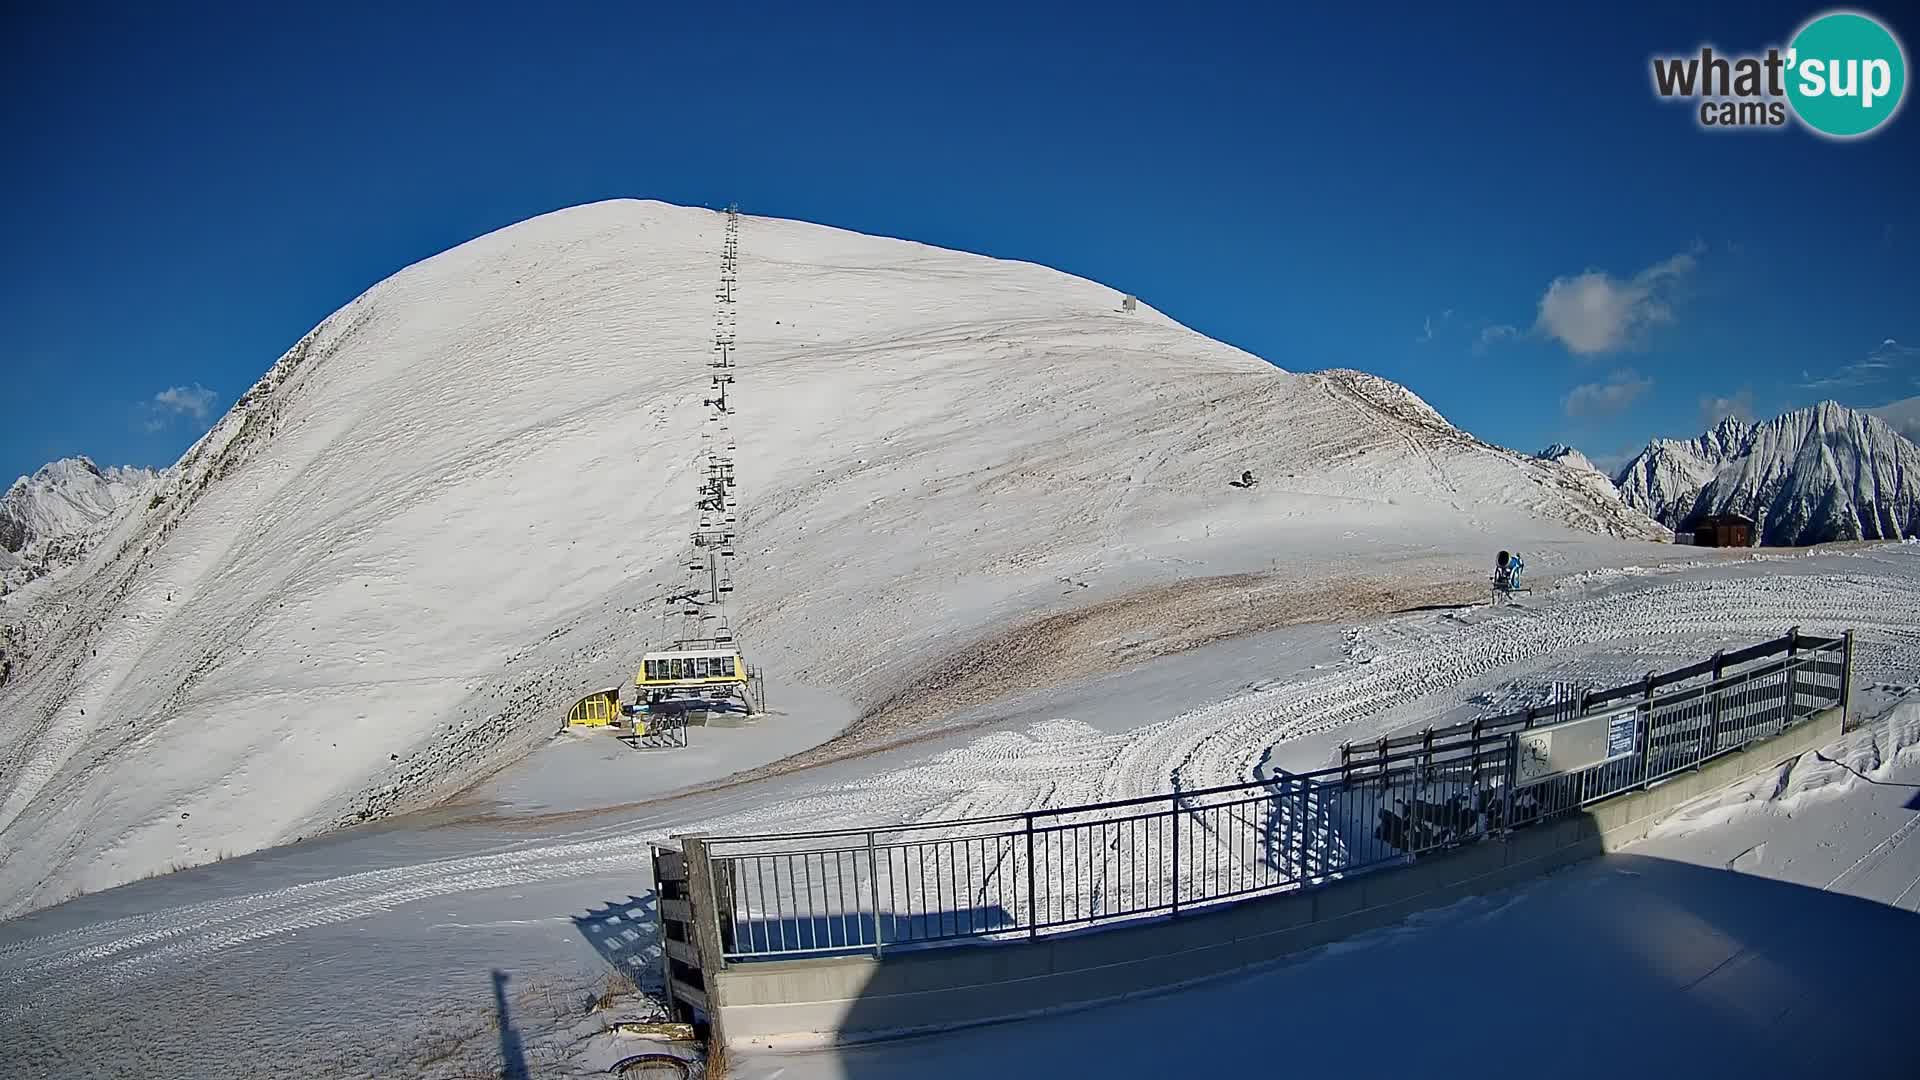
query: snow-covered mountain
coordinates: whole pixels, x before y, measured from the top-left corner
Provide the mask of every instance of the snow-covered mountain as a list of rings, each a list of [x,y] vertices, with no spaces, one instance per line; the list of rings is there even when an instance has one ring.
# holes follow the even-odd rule
[[[1687,530],[1708,514],[1735,512],[1754,518],[1759,544],[1798,545],[1838,540],[1900,538],[1920,534],[1920,449],[1878,417],[1828,401],[1755,425],[1730,417],[1697,440],[1656,440],[1627,464],[1615,478],[1627,503],[1678,530]]]
[[[1737,452],[1750,432],[1750,425],[1730,416],[1695,440],[1654,440],[1612,477],[1625,502],[1671,527],[1690,513],[1695,495],[1712,480],[1721,461]]]
[[[1554,462],[1572,469],[1588,472],[1600,472],[1581,451],[1562,443],[1553,443],[1536,455],[1539,459]]]
[[[145,491],[158,475],[152,470],[134,467],[100,467],[86,457],[72,457],[49,463],[30,476],[20,476],[0,498],[0,594],[36,578],[58,571],[77,562],[105,523],[133,498]]]
[[[724,216],[701,210],[622,200],[559,211],[472,241],[383,280],[304,336],[183,459],[110,524],[86,560],[8,617],[22,639],[14,676],[0,691],[0,850],[0,915],[165,868],[246,851],[435,800],[547,739],[576,695],[624,681],[661,628],[662,594],[685,580]],[[1101,604],[1164,598],[1192,636],[1206,630],[1208,581],[1233,586],[1229,634],[1245,628],[1245,581],[1362,579],[1385,551],[1482,551],[1603,536],[1657,538],[1664,529],[1564,468],[1475,441],[1402,387],[1358,372],[1291,374],[1142,307],[1124,312],[1116,290],[1051,270],[790,221],[745,217],[740,230],[735,433],[742,520],[732,626],[771,679],[823,688],[872,713],[969,664],[1010,628]],[[1051,638],[1045,655],[1006,668],[1014,681],[1066,662]],[[1245,469],[1258,487],[1228,486]]]

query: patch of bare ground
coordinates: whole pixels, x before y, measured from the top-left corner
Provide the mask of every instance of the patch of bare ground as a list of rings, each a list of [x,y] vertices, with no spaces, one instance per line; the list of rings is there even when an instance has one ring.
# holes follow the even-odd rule
[[[590,820],[610,812],[634,809],[694,794],[707,793],[911,745],[917,742],[990,725],[995,717],[978,711],[967,722],[950,722],[954,715],[977,706],[1103,674],[1242,635],[1310,623],[1364,619],[1424,607],[1458,606],[1486,600],[1486,585],[1478,578],[1452,577],[1428,582],[1353,577],[1304,581],[1292,576],[1248,574],[1195,579],[1158,587],[1025,622],[953,652],[936,667],[870,709],[834,739],[781,760],[690,789],[630,803],[535,815],[462,819],[526,827]]]

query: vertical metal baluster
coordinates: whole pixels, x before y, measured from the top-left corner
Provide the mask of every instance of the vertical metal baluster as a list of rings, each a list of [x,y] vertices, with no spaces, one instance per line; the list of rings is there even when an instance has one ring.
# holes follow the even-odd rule
[[[777,912],[776,923],[779,929],[780,951],[789,951],[786,933],[787,913],[788,901],[782,897],[780,879],[780,868],[786,861],[788,855],[782,854],[773,858],[772,874],[773,893]],[[789,879],[792,871],[789,866]]]
[[[798,858],[805,882],[806,932],[800,937],[809,943],[802,948],[818,948],[816,924],[813,905],[812,878],[809,854],[802,852]],[[796,904],[796,916],[800,905]]]
[[[1033,816],[1030,812],[1024,815],[1024,825],[1026,856],[1027,904],[1029,937],[1037,937],[1039,925],[1038,923],[1035,890],[1035,854]]]
[[[869,876],[869,893],[873,927],[873,940],[875,956],[879,956],[884,948],[885,940],[879,894],[880,877],[877,871],[877,857],[874,832],[868,831],[865,836]],[[856,905],[857,903],[858,882],[856,875]],[[891,858],[889,868],[891,878]]]
[[[1182,871],[1181,856],[1180,809],[1177,793],[1170,796],[1170,817],[1172,832],[1172,852],[1173,870],[1171,884],[1171,913],[1177,914],[1180,908]]]
[[[1138,850],[1139,817],[1135,815],[1127,818],[1127,839],[1128,861],[1127,859],[1129,898],[1126,906],[1130,912],[1139,908],[1139,867]]]
[[[978,903],[974,898],[972,850],[972,838],[963,838],[962,851],[965,862],[963,878],[967,893],[963,901],[967,916],[967,929],[969,934],[976,933],[976,910],[986,902],[983,895]]]
[[[948,860],[948,879],[950,895],[949,909],[951,913],[952,934],[960,934],[961,912],[971,905],[963,890],[965,880],[961,863],[964,851],[964,840],[957,842],[948,840],[942,844]]]

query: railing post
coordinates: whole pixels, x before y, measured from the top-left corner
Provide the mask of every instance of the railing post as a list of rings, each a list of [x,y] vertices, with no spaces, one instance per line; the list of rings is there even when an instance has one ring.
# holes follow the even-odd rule
[[[1654,728],[1654,719],[1655,681],[1658,673],[1651,671],[1645,676],[1642,708],[1645,714],[1644,731],[1642,747],[1642,789],[1649,787],[1651,782],[1651,759]]]
[[[876,958],[881,955],[884,944],[884,933],[882,929],[882,919],[878,897],[877,859],[874,833],[869,830],[866,834],[866,848],[869,867],[869,890],[874,928],[874,954]]]
[[[687,901],[691,918],[690,925],[702,986],[693,988],[703,1000],[702,1009],[717,1035],[720,1031],[722,1002],[718,982],[711,976],[727,967],[719,924],[720,905],[716,901],[711,857],[703,838],[685,837],[680,840],[685,862]],[[671,980],[666,988],[670,998],[677,990]]]
[[[1492,832],[1487,826],[1487,793],[1483,784],[1482,739],[1482,721],[1476,717],[1471,730],[1471,773],[1474,792],[1474,810],[1476,817],[1476,828],[1479,834],[1484,836]]]
[[[1851,719],[1851,693],[1853,666],[1854,640],[1854,630],[1848,629],[1843,633],[1840,703],[1842,710],[1842,729],[1847,730]]]
[[[1024,817],[1026,854],[1027,902],[1030,939],[1037,937],[1038,929],[1037,916],[1034,831],[1033,826],[1033,815],[1030,811]]]
[[[1724,670],[1724,649],[1714,653],[1709,694],[1709,731],[1706,747],[1701,756],[1702,761],[1709,755],[1717,752],[1719,748],[1720,728],[1722,708],[1722,688],[1720,684]]]
[[[1505,809],[1503,814],[1505,831],[1511,832],[1514,828],[1514,797],[1517,778],[1518,744],[1519,732],[1509,733],[1507,738],[1506,769],[1506,782],[1504,786]]]
[[[1797,695],[1798,673],[1797,657],[1799,641],[1799,628],[1795,626],[1789,629],[1787,636],[1787,648],[1788,664],[1786,670],[1786,711],[1782,726],[1783,730],[1794,722]]]
[[[1179,910],[1182,873],[1180,835],[1180,809],[1178,803],[1178,792],[1169,796],[1172,826],[1172,849],[1173,857],[1171,911],[1176,915]]]

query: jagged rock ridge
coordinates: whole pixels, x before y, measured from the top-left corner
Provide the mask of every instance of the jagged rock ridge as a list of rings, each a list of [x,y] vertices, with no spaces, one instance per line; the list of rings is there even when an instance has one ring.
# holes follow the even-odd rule
[[[1614,477],[1626,502],[1676,530],[1686,531],[1710,514],[1739,513],[1755,519],[1758,544],[1786,546],[1845,540],[1898,539],[1920,535],[1920,448],[1878,417],[1828,401],[1755,425],[1730,417],[1696,440],[1654,440]]]

